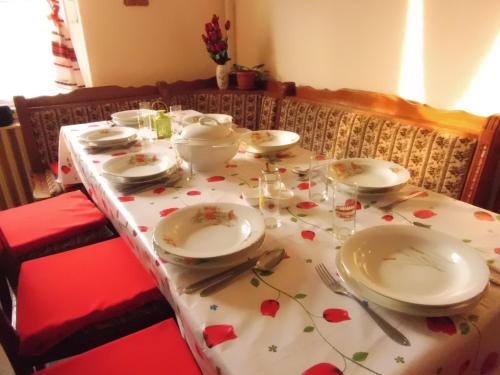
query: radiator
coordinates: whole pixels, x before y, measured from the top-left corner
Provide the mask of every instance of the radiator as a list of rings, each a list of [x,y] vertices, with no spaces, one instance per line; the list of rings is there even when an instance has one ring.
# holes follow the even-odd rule
[[[0,210],[18,206],[32,201],[32,189],[30,175],[31,170],[28,156],[19,123],[5,127],[0,127]]]

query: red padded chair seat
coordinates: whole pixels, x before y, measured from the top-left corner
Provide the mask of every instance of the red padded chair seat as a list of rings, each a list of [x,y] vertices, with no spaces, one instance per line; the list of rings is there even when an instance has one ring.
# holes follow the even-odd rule
[[[102,212],[80,191],[73,191],[56,197],[6,210],[0,212],[0,239],[4,244],[5,248],[12,257],[19,258],[46,245],[69,238],[79,233],[98,228],[106,224],[106,219]]]
[[[118,374],[123,375],[145,374],[150,375],[158,374],[187,375],[200,375],[201,373],[187,345],[181,336],[174,319],[168,319],[145,329],[58,363],[35,374],[40,375],[79,375],[83,374],[102,375]]]
[[[20,338],[20,355],[31,356],[42,354],[69,335],[92,324],[119,316],[152,301],[164,298],[156,286],[153,278],[139,262],[136,257],[120,237],[105,241],[70,251],[28,261],[22,264],[18,287],[17,314],[17,324],[16,328]]]

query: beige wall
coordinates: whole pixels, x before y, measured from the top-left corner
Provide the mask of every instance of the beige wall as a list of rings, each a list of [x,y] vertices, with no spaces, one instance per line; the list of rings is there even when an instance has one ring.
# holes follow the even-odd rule
[[[234,0],[236,4],[236,38],[237,62],[246,66],[264,62],[275,78],[320,88],[336,89],[344,87],[398,94],[410,99],[416,99],[441,108],[459,108],[483,115],[500,112],[500,26],[500,1],[495,0],[315,0]],[[412,11],[411,23],[406,21],[409,7]],[[409,53],[405,59],[402,52]],[[403,48],[406,39],[410,42]],[[406,25],[411,25],[409,32]]]
[[[210,60],[205,50],[201,37],[205,23],[209,21],[213,13],[224,16],[224,0],[150,0],[150,5],[145,7],[139,6],[127,7],[123,5],[123,0],[77,0],[66,0],[68,15],[78,55],[88,58],[88,66],[83,62],[82,70],[88,84],[94,86],[115,84],[125,86],[133,85],[152,84],[159,80],[188,80],[213,76],[215,72],[215,63]],[[77,3],[76,10],[70,9]]]

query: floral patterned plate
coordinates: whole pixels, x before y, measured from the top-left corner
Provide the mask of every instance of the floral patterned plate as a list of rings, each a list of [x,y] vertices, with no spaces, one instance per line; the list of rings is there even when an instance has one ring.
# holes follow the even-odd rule
[[[153,238],[159,256],[175,263],[186,265],[198,264],[202,261],[228,256],[248,249],[263,240],[265,232],[264,221],[259,211],[247,206],[229,203],[204,203],[190,206],[180,209],[163,218],[155,228]]]
[[[247,145],[246,151],[257,154],[266,154],[281,151],[289,148],[298,143],[300,139],[300,135],[294,132],[279,130],[262,130],[258,131],[254,131],[243,134],[240,140]]]
[[[112,120],[116,125],[121,126],[131,126],[138,127],[140,118],[145,119],[143,118],[154,116],[158,113],[154,110],[140,109],[142,110],[129,110],[117,112],[111,115]]]
[[[84,142],[89,143],[96,146],[112,146],[118,144],[130,142],[137,138],[137,130],[133,128],[127,127],[107,127],[105,128],[96,129],[85,132],[80,135],[80,140]]]
[[[348,184],[357,184],[360,193],[382,193],[401,189],[407,182],[410,178],[409,172],[403,167],[395,163],[383,160],[366,158],[350,158],[336,161],[332,163],[329,168],[329,177],[333,179],[341,181]]]
[[[102,165],[102,169],[105,174],[114,177],[121,178],[127,180],[143,180],[164,174],[173,170],[176,164],[175,160],[167,155],[155,153],[132,153],[113,158],[108,160]]]
[[[458,304],[466,302],[482,293],[489,283],[489,270],[485,261],[477,252],[461,241],[445,234],[430,229],[399,225],[370,227],[355,234],[346,241],[341,250],[341,263],[348,274],[360,284],[378,294],[401,302],[429,306],[438,306]]]

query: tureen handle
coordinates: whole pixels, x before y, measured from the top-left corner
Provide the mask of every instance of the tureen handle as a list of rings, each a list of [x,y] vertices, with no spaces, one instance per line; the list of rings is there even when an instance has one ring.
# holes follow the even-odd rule
[[[216,119],[212,117],[206,116],[201,116],[198,122],[199,122],[199,124],[207,126],[216,126],[220,125],[219,121]]]

